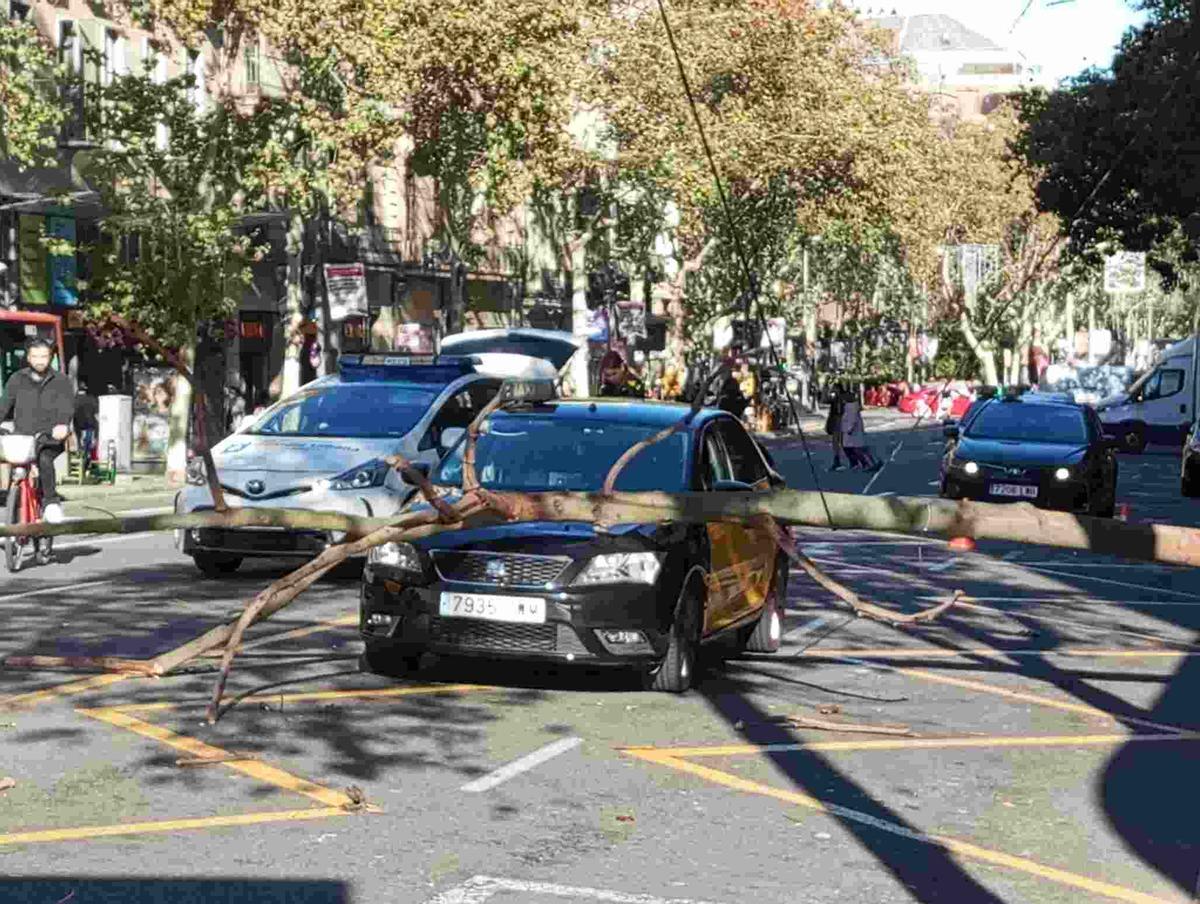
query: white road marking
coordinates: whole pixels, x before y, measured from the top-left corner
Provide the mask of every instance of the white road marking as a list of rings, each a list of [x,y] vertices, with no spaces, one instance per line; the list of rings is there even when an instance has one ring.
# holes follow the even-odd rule
[[[1200,606],[1200,602],[1149,600],[1112,600],[1096,598],[1056,597],[1045,597],[1029,598],[1013,596],[997,597],[981,597],[971,596],[968,601],[977,602],[1005,602],[1016,603],[1061,604],[1067,603],[1082,606],[1099,605],[1114,606],[1163,607],[1187,607]],[[923,596],[917,598],[923,601],[944,601],[942,596]]]
[[[1021,566],[1036,566],[1043,567],[1047,566],[1077,568],[1130,569],[1170,569],[1185,571],[1188,566],[1179,566],[1166,563],[1111,563],[1056,561],[1020,562]]]
[[[1136,584],[1104,578],[1097,577],[1093,575],[1060,571],[1049,568],[1040,567],[1031,569],[1038,573],[1054,575],[1078,580],[1080,579],[1143,591],[1151,589],[1155,592],[1200,601],[1200,597],[1193,594],[1162,588],[1148,588],[1144,585]]]
[[[174,508],[168,506],[115,511],[110,513],[118,518],[125,517],[151,516],[162,514],[170,514],[174,512]],[[98,513],[102,513],[107,517],[109,510],[98,507],[86,506],[81,503],[67,503],[80,508],[84,508]],[[94,520],[94,516],[73,516],[63,519],[63,523],[70,523],[89,520]]]
[[[806,634],[814,632],[829,621],[829,618],[825,616],[819,616],[814,618],[802,625],[784,634],[782,638],[783,641],[788,641]]]
[[[55,550],[67,549],[128,541],[128,540],[166,535],[168,539],[172,539],[169,532],[140,532],[128,534],[110,535],[97,535],[96,539],[91,539],[59,543],[55,543]]]
[[[958,564],[959,560],[958,558],[952,558],[945,561],[927,566],[926,570],[930,572],[940,573],[948,570]]]
[[[875,494],[876,498],[890,497],[895,495],[895,491],[885,491]]]
[[[1002,561],[1011,561],[1015,559],[1022,554],[1020,550],[1015,550],[1007,553],[1000,557]]]
[[[0,597],[0,602],[6,602],[35,596],[70,593],[82,589],[116,583],[112,580],[101,580],[97,581],[45,588],[8,595]]]
[[[496,770],[462,786],[461,791],[472,793],[484,792],[496,787],[506,781],[580,745],[583,739],[577,736],[572,736],[555,741],[503,766]]]
[[[597,888],[570,886],[553,883],[508,879],[485,876],[474,876],[463,884],[447,890],[429,900],[426,904],[483,904],[499,892],[516,892],[526,895],[537,895],[579,900],[589,900],[603,902],[607,904],[713,904],[695,899],[669,898],[643,894],[633,894]]]
[[[927,484],[929,486],[940,486],[940,481],[932,481]]]

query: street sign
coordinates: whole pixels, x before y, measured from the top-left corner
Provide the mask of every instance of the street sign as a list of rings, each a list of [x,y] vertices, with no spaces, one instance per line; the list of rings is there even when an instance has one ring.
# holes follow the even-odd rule
[[[347,264],[325,264],[324,269],[325,281],[330,310],[330,317],[333,322],[341,321],[350,316],[365,316],[369,313],[365,277],[365,267],[361,262]]]
[[[786,338],[787,324],[785,318],[767,318],[766,322],[767,326],[760,342],[760,348],[764,349],[773,347],[782,354]]]
[[[1133,293],[1145,291],[1145,266],[1146,256],[1144,252],[1119,252],[1105,257],[1104,278],[1104,290],[1110,293]]]

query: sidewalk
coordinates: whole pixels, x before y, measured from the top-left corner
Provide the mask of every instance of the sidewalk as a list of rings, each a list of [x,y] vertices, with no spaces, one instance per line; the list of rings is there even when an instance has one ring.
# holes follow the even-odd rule
[[[168,486],[165,476],[160,474],[118,474],[115,485],[90,483],[80,486],[70,481],[60,480],[58,490],[64,501],[64,514],[69,517],[93,517],[107,513],[122,513],[154,509],[168,510],[172,507],[177,488]]]

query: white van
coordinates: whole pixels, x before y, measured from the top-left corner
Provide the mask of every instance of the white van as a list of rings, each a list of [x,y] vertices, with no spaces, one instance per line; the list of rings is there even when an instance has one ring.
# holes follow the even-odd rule
[[[1130,386],[1128,390],[1102,400],[1095,406],[1107,435],[1118,437],[1126,451],[1140,452],[1150,443],[1178,446],[1184,441],[1193,420],[1193,337],[1164,349],[1155,366]]]

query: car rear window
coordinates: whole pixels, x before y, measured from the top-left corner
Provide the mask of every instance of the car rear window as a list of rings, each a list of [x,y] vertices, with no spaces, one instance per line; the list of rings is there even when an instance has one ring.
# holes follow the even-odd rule
[[[402,437],[411,431],[438,396],[439,392],[403,385],[346,383],[331,383],[300,391],[264,414],[247,433],[258,435],[308,437],[376,438],[381,439]]]
[[[636,424],[569,420],[547,416],[494,417],[485,424],[476,446],[476,472],[482,486],[489,489],[523,491],[577,491],[592,492],[600,490],[610,468],[627,449],[658,432],[661,428]],[[681,491],[686,489],[687,434],[683,431],[641,451],[623,468],[615,489],[630,492],[657,490]],[[463,441],[448,455],[434,475],[434,483],[451,486],[461,485]]]
[[[970,424],[966,434],[969,438],[1035,442],[1068,443],[1088,443],[1088,434],[1084,412],[1080,409],[1064,406],[998,402],[987,406],[976,415]]]

